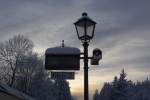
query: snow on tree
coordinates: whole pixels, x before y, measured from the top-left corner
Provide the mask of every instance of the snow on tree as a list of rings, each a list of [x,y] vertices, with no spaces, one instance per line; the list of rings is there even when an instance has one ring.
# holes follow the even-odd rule
[[[18,65],[19,67],[17,68],[16,75],[15,87],[21,91],[25,93],[29,93],[30,87],[31,89],[31,84],[35,74],[38,67],[41,66],[42,68],[43,64],[43,63],[36,53],[31,52],[29,53],[26,55],[25,54],[19,62],[18,60]]]
[[[30,95],[34,97],[35,98],[37,99],[35,100],[55,100],[54,95],[55,89],[56,89],[53,84],[54,84],[53,81],[50,80],[47,73],[45,72],[44,67],[39,67],[36,71],[36,72],[32,81],[30,91]]]
[[[126,78],[126,74],[123,69],[122,71],[119,78],[118,77],[114,77],[114,78],[113,82],[109,83],[105,83],[99,94],[95,93],[94,96],[94,98],[96,94],[96,97],[99,97],[93,100],[150,100],[150,82],[148,78],[145,80],[141,82],[137,81],[138,82],[134,83],[130,80],[128,81]]]
[[[49,75],[44,68],[44,62],[43,58],[38,56],[38,54],[33,52],[32,50],[33,46],[33,42],[27,38],[22,35],[17,35],[7,41],[0,43],[0,81],[4,83],[7,83],[8,85],[13,87],[35,98],[37,99],[35,100],[61,100],[57,98],[59,97],[67,98],[65,99],[60,99],[63,100],[72,100],[69,84],[69,83],[64,80],[65,81],[62,81],[58,84],[58,83],[53,80],[49,78]],[[58,91],[62,91],[65,92],[61,95],[56,93],[61,93]],[[62,84],[63,88],[60,88]],[[59,85],[59,87],[57,86],[58,85]]]
[[[0,62],[1,66],[0,67],[5,70],[2,70],[5,72],[1,73],[4,75],[1,75],[6,77],[4,79],[4,77],[0,79],[6,82],[11,86],[13,86],[14,83],[16,79],[15,80],[16,76],[16,72],[18,68],[17,64],[20,59],[21,59],[22,55],[26,55],[28,52],[32,51],[33,45],[32,41],[22,35],[19,35],[15,36],[7,41],[6,41],[2,43],[0,43]]]
[[[111,96],[112,100],[128,100],[128,89],[127,91],[128,87],[128,82],[126,78],[126,73],[124,71],[123,69],[118,80],[116,79],[114,79],[114,81],[112,85],[112,89]]]
[[[55,86],[57,90],[55,92],[56,98],[57,96],[56,100],[72,100],[72,98],[70,90],[69,84],[66,80],[60,79],[56,79],[55,81],[54,88]]]
[[[104,83],[104,85],[100,92],[100,97],[99,95],[100,100],[110,100],[110,99],[112,88],[111,84],[107,83]]]

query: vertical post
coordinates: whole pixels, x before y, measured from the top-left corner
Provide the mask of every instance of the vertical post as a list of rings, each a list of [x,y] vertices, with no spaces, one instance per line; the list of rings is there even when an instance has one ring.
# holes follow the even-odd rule
[[[86,40],[83,44],[84,48],[84,100],[89,100],[89,96],[88,85],[88,45],[89,45],[87,41]]]

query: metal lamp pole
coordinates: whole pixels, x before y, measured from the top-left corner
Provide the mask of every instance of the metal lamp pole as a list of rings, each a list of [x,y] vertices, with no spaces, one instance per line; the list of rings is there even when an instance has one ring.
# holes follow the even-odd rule
[[[82,54],[85,56],[80,58],[83,59],[84,59],[84,100],[89,100],[89,94],[88,79],[88,59],[91,59],[91,57],[88,57],[88,48],[90,40],[92,39],[94,35],[94,31],[96,22],[92,20],[92,19],[88,17],[87,13],[84,12],[82,15],[82,16],[78,21],[74,23],[77,33],[79,40],[81,40],[83,44],[84,50],[84,52]]]
[[[88,81],[88,44],[89,46],[88,42],[85,41],[83,44],[84,50],[84,100],[89,100],[89,93],[88,90],[89,92]]]

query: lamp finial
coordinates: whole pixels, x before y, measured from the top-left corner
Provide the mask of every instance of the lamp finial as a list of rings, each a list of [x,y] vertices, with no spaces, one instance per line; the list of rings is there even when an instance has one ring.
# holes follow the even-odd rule
[[[62,41],[62,47],[64,47],[65,46],[64,41],[63,39]]]
[[[84,13],[83,11],[82,16],[87,16],[88,15],[85,11]]]

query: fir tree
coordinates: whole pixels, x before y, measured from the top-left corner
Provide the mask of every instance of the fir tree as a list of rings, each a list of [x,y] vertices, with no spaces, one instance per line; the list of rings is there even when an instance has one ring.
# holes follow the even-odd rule
[[[150,82],[148,78],[144,81],[140,82],[141,81],[136,81],[138,82],[134,83],[130,80],[129,82],[126,78],[126,74],[123,69],[122,71],[119,78],[115,77],[114,78],[113,82],[109,83],[104,83],[104,85],[99,94],[98,95],[98,96],[96,96],[95,95],[97,95],[98,94],[96,93],[93,95],[95,96],[93,97],[97,97],[97,98],[93,100],[150,100]]]
[[[94,96],[93,95],[93,100],[99,100],[99,95],[98,90],[96,90]]]
[[[112,88],[111,84],[107,83],[105,83],[101,91],[99,96],[99,100],[111,100],[111,97],[110,99],[111,95]]]
[[[117,80],[115,79],[112,85],[112,93],[111,94],[112,100],[128,100],[128,89],[127,91],[128,87],[128,82],[126,78],[126,73],[124,71],[123,69],[120,75],[120,78]]]
[[[55,80],[54,88],[55,87],[56,88],[55,93],[56,100],[72,100],[72,98],[70,90],[69,83],[65,80]]]

